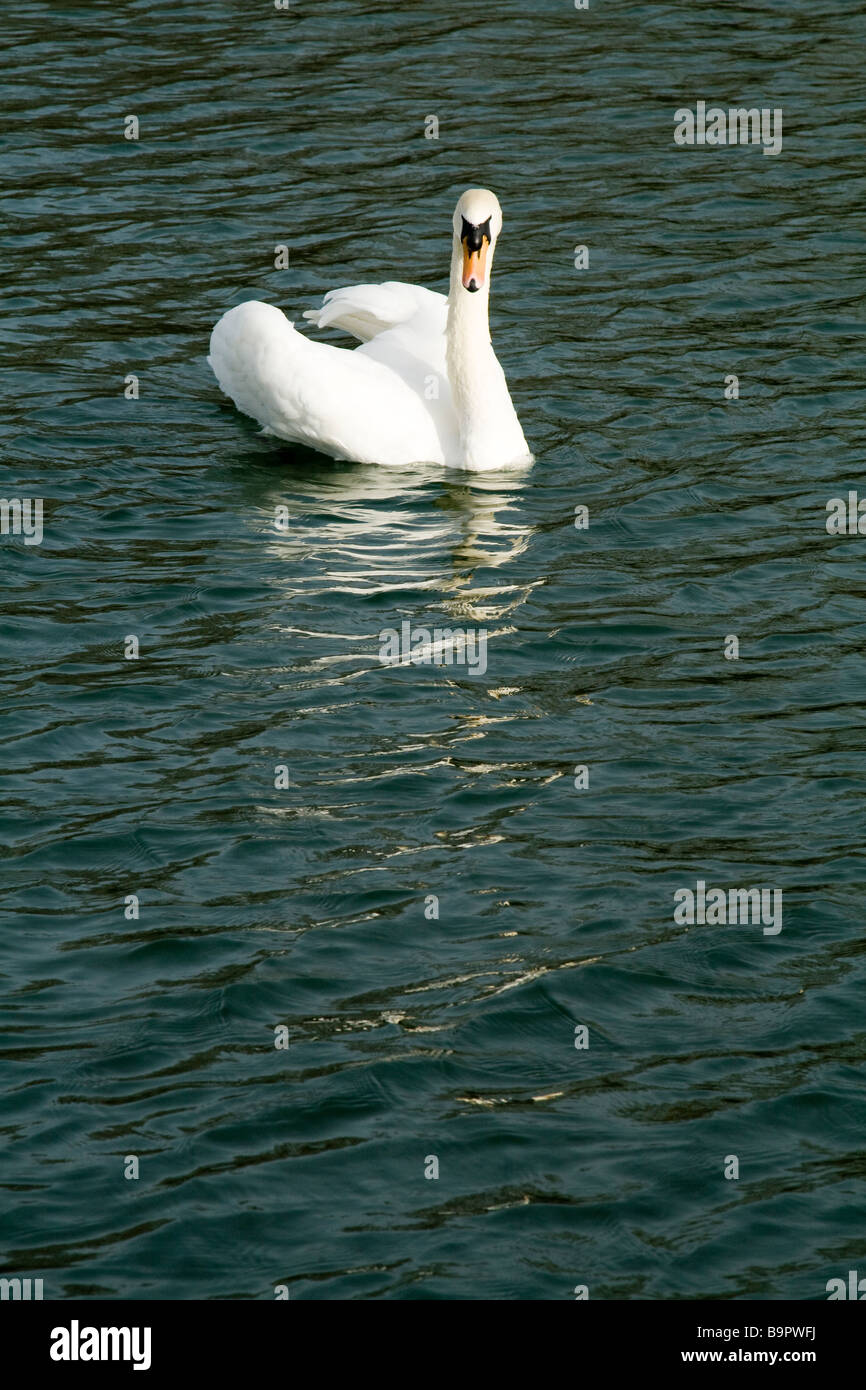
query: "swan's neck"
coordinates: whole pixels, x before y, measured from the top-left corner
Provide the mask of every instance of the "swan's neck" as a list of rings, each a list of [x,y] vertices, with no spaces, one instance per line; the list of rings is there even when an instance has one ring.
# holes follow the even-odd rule
[[[469,292],[462,286],[462,249],[457,243],[452,258],[446,340],[446,356],[449,380],[458,421],[464,466],[472,468],[491,468],[509,463],[528,450],[511,401],[504,374],[491,345],[488,319],[489,281],[492,257],[488,258],[486,285],[476,292]]]

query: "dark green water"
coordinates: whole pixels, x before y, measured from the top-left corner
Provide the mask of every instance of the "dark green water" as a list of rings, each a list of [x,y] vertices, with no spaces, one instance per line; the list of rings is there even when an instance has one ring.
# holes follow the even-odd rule
[[[862,59],[866,21],[855,3],[656,4],[425,0],[296,0],[288,14],[264,0],[25,3],[3,19],[3,496],[45,498],[43,544],[4,535],[2,838],[4,1036],[2,1273],[44,1278],[46,1297],[271,1298],[280,1283],[296,1298],[571,1298],[578,1283],[594,1298],[824,1298],[826,1280],[866,1266],[864,1187],[864,537],[827,535],[826,501],[864,487]],[[266,440],[221,397],[204,361],[211,324],[230,304],[260,296],[298,316],[332,286],[400,277],[445,290],[455,199],[478,183],[495,189],[506,214],[491,299],[494,341],[537,463],[526,477],[482,479],[343,466]],[[403,622],[487,627],[488,672],[380,666],[379,630]],[[784,149],[675,147],[673,111],[700,101],[784,109]],[[722,888],[764,885],[784,891],[784,929],[675,923],[673,893],[700,880]],[[289,270],[273,269],[275,244],[291,246]],[[139,115],[140,140],[122,138],[126,114]],[[139,376],[140,400],[124,399],[126,374]]]

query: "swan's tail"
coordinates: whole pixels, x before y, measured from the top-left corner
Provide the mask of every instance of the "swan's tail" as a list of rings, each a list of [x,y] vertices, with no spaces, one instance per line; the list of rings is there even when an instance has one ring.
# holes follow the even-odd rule
[[[222,389],[242,412],[257,420],[265,431],[287,440],[302,443],[339,459],[400,465],[416,460],[443,461],[442,442],[426,401],[391,368],[361,353],[314,341],[299,332],[277,307],[258,301],[248,301],[226,312],[213,329],[208,360]]]
[[[209,363],[223,392],[230,397],[239,410],[256,420],[267,430],[287,438],[304,440],[304,433],[297,418],[297,405],[287,387],[292,379],[292,358],[306,342],[282,312],[274,306],[258,301],[247,301],[226,312],[216,324],[211,334]]]

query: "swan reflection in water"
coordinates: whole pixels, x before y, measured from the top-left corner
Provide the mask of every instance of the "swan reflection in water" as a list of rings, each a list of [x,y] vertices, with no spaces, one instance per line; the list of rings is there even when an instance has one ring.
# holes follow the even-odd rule
[[[303,662],[354,674],[381,667],[379,635],[384,628],[400,628],[401,623],[486,627],[490,644],[512,630],[510,617],[540,580],[518,581],[513,568],[529,543],[533,528],[523,521],[523,489],[530,468],[473,477],[471,483],[431,465],[398,470],[331,463],[310,452],[293,448],[279,451],[280,465],[261,488],[246,472],[247,524],[260,533],[270,565],[267,581],[275,587],[274,619]],[[289,508],[288,530],[278,528],[278,508]],[[333,614],[343,631],[322,622],[324,616]],[[477,570],[502,572],[476,579]]]

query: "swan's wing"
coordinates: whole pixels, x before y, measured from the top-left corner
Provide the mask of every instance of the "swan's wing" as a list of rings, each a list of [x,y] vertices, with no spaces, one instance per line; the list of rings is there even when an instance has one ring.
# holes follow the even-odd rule
[[[441,400],[429,400],[389,365],[364,354],[307,339],[275,306],[250,300],[226,312],[213,329],[208,360],[221,387],[240,410],[258,421],[268,432],[285,439],[300,442],[338,458],[397,466],[423,462],[441,463],[452,459],[459,450],[453,413]]]
[[[444,334],[447,310],[447,296],[406,282],[385,282],[380,284],[364,284],[336,289],[326,293],[320,309],[304,311],[304,318],[321,328],[332,326],[343,330],[366,343],[378,334],[405,323],[420,313],[441,318],[441,330]]]

